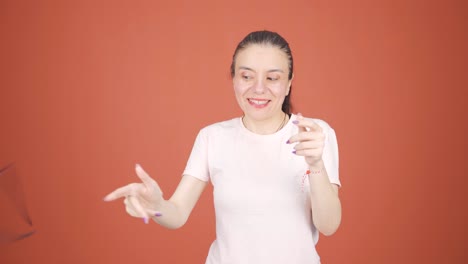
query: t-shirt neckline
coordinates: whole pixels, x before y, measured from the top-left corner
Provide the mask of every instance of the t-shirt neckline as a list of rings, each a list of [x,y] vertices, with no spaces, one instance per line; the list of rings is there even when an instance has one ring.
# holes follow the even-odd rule
[[[246,128],[242,120],[242,117],[239,117],[238,120],[240,128],[243,133],[253,137],[264,138],[272,138],[283,135],[293,124],[292,121],[298,118],[295,116],[297,115],[291,114],[289,119],[287,123],[279,130],[271,134],[268,134],[264,135],[255,133]]]

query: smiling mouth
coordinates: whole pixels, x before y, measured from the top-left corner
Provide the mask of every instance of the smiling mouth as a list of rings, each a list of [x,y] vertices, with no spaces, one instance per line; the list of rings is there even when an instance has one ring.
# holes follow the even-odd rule
[[[257,108],[261,108],[266,106],[271,100],[261,99],[257,99],[249,98],[248,100],[249,104]]]

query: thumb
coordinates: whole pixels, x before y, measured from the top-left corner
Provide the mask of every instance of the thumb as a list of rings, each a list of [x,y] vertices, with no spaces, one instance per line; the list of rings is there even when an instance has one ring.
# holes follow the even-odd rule
[[[305,126],[301,125],[301,122],[304,118],[301,113],[297,113],[295,122],[299,129],[299,132],[307,132],[307,130]]]
[[[161,193],[162,193],[160,188],[156,181],[149,176],[149,174],[147,174],[139,164],[136,164],[135,169],[136,173],[148,191],[149,190],[155,190],[160,192]]]

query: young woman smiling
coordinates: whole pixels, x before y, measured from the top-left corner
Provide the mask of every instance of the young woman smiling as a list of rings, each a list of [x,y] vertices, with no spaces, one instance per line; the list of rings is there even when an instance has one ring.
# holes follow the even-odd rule
[[[105,197],[106,202],[125,197],[126,210],[131,216],[143,218],[146,223],[150,219],[167,228],[178,228],[185,224],[192,210],[209,181],[213,184],[216,219],[216,240],[212,243],[206,262],[211,264],[226,263],[296,263],[321,263],[315,248],[319,232],[328,236],[336,232],[341,220],[341,205],[338,194],[340,184],[338,172],[338,147],[334,130],[324,121],[292,114],[290,107],[291,86],[293,79],[293,58],[288,42],[278,34],[267,30],[249,33],[239,44],[234,52],[231,68],[231,73],[235,95],[244,116],[206,126],[199,132],[179,185],[169,200],[165,199],[157,183],[138,164],[135,170],[141,181],[119,188]]]

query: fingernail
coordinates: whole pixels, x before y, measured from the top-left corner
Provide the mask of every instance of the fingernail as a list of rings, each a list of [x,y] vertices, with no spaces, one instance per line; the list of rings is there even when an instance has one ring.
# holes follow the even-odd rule
[[[292,123],[297,125],[299,122],[298,120],[294,120],[293,122],[292,120]]]
[[[291,142],[288,140],[287,139],[286,144],[289,144]]]
[[[141,167],[138,163],[137,165],[136,163],[135,168],[137,168]]]
[[[159,217],[163,215],[159,212],[158,212],[154,214],[156,215],[154,216]]]
[[[148,218],[143,218],[144,223],[146,224],[150,223],[149,222]]]
[[[296,150],[293,150],[292,153],[295,154],[296,154]]]

